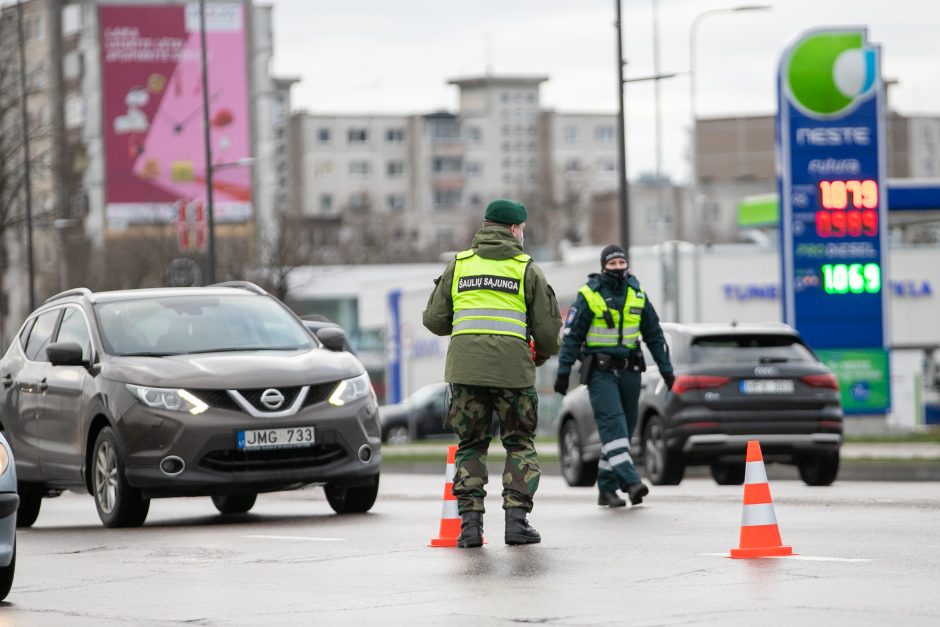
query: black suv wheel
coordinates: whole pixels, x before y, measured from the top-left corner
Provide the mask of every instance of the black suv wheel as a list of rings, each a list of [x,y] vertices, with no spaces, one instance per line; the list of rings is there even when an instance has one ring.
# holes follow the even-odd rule
[[[743,484],[745,477],[746,465],[743,463],[713,463],[711,466],[711,473],[713,478],[718,485],[739,485]]]
[[[679,454],[666,449],[664,424],[660,416],[651,416],[645,425],[643,440],[643,454],[644,466],[647,476],[654,485],[678,485],[683,478],[685,467],[684,462]]]
[[[809,486],[827,486],[832,484],[835,480],[838,474],[840,458],[839,453],[836,452],[825,456],[818,457],[804,458],[798,461],[798,468],[801,479]]]
[[[561,467],[563,475],[569,486],[576,487],[589,487],[595,483],[597,472],[597,462],[589,463],[584,463],[582,457],[582,449],[575,419],[569,418],[564,422],[559,443]]]

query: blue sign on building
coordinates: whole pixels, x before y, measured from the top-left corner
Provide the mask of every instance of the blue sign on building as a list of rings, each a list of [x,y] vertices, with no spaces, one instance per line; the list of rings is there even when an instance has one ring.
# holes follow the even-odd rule
[[[798,329],[810,346],[817,349],[856,350],[865,355],[886,347],[886,246],[887,206],[885,188],[885,142],[882,129],[883,103],[879,48],[868,43],[864,28],[829,28],[805,32],[781,57],[778,74],[777,154],[778,166],[778,192],[781,203],[782,296],[784,320]],[[887,354],[871,367],[887,379]],[[885,407],[869,407],[875,412]]]

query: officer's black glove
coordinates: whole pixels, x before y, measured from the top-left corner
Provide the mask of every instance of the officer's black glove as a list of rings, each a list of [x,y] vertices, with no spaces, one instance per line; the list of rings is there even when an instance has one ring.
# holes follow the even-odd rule
[[[569,375],[558,375],[554,384],[554,391],[563,396],[566,395],[568,389],[569,383]]]
[[[675,381],[675,374],[671,373],[662,373],[661,375],[666,386],[668,390],[672,390],[673,385]]]

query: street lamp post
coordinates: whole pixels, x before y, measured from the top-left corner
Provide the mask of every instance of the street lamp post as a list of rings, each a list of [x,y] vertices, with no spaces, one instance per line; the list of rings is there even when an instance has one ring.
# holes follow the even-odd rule
[[[629,262],[630,246],[629,207],[628,187],[626,163],[625,128],[624,78],[623,74],[624,64],[622,37],[621,0],[615,0],[616,14],[615,26],[617,41],[617,57],[618,79],[617,86],[619,103],[618,116],[619,183],[618,188],[620,235],[621,245],[626,252],[626,258]]]
[[[694,265],[693,270],[694,278],[693,282],[694,298],[694,318],[696,322],[701,321],[702,314],[701,307],[701,287],[700,250],[702,243],[702,233],[703,223],[699,206],[699,191],[697,157],[697,134],[696,69],[696,40],[698,25],[707,17],[722,14],[736,13],[771,9],[772,5],[740,5],[732,7],[708,10],[697,15],[693,20],[690,27],[689,42],[689,92],[691,123],[690,156],[690,205],[692,213],[694,227]]]
[[[215,283],[215,267],[216,263],[215,254],[214,205],[212,155],[211,142],[207,62],[206,29],[206,0],[199,0],[200,22],[200,49],[201,83],[205,154],[206,210],[207,236],[207,282],[211,284]]]

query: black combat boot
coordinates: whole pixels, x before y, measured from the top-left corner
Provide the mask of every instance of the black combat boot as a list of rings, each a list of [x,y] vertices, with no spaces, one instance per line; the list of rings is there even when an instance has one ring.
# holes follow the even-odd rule
[[[522,508],[511,508],[505,510],[505,543],[508,545],[528,544],[539,543],[541,539],[540,535],[535,529],[531,527],[526,519],[527,511]]]
[[[626,505],[626,501],[619,497],[616,492],[600,491],[598,497],[598,506],[607,506],[612,508],[617,507],[622,507]]]
[[[627,485],[624,491],[627,492],[630,501],[633,506],[642,503],[643,499],[649,492],[648,486],[641,482],[635,482]]]
[[[478,511],[469,511],[461,514],[461,532],[458,538],[457,544],[458,548],[472,548],[481,547],[483,543],[483,513]]]

